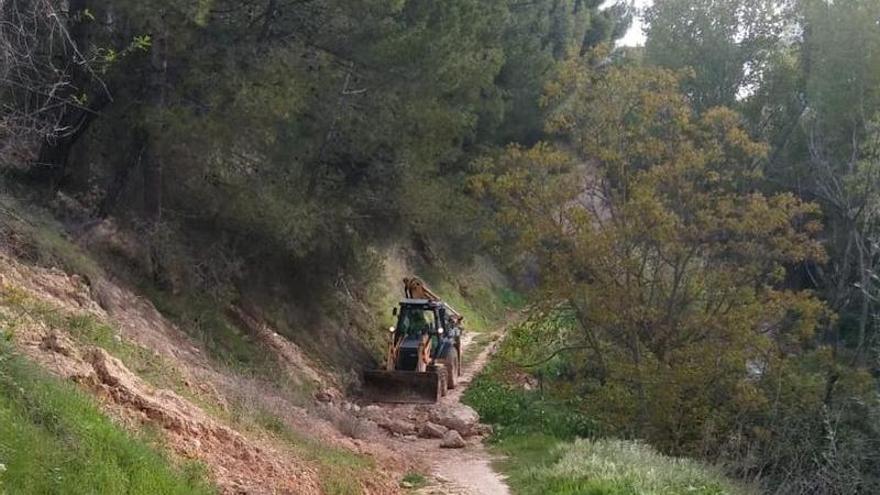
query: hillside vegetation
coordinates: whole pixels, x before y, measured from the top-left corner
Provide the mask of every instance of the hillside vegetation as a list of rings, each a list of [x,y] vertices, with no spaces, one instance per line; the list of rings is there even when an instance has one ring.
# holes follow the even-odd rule
[[[500,442],[496,450],[508,457],[499,464],[505,472],[509,472],[509,480],[516,493],[533,495],[546,494],[573,495],[663,495],[684,494],[709,495],[753,493],[729,481],[720,471],[691,460],[673,458],[659,454],[652,447],[636,442],[604,439],[598,440],[580,439],[565,443],[537,433],[527,436],[507,439]]]
[[[880,493],[880,60],[880,0],[657,0],[638,12],[630,2],[589,0],[17,0],[0,3],[0,241],[2,312],[19,323],[12,347],[49,368],[60,361],[52,332],[68,337],[86,371],[109,363],[128,385],[98,383],[117,392],[113,406],[131,410],[118,388],[150,401],[169,397],[215,437],[242,438],[239,458],[206,440],[199,452],[221,489],[288,483],[295,477],[315,492],[387,491],[400,471],[418,470],[373,442],[357,442],[361,424],[315,403],[317,396],[338,405],[358,389],[358,372],[380,361],[401,277],[416,273],[463,311],[474,330],[495,330],[515,307],[524,311],[466,397],[495,428],[514,489],[632,493],[696,488],[707,493],[752,489],[781,494]],[[271,466],[243,480],[219,468],[255,454]],[[644,22],[644,47],[616,46],[637,14]],[[642,474],[613,467],[628,459],[645,463]],[[169,449],[180,455],[192,447],[182,441]],[[270,462],[275,449],[291,462]],[[533,458],[534,471],[518,469]]]
[[[177,465],[162,455],[158,437],[147,437],[148,431],[134,437],[104,416],[91,398],[67,383],[60,382],[13,353],[4,337],[0,344],[0,465],[0,493],[54,493],[87,494],[94,493],[95,487],[101,487],[102,493],[155,494],[210,494],[216,491],[205,481],[203,471],[195,464]]]

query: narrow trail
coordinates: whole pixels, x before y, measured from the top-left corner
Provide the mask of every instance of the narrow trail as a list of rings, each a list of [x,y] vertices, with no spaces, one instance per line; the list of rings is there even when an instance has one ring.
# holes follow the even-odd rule
[[[419,439],[388,436],[386,440],[387,445],[396,452],[422,460],[423,465],[429,466],[428,486],[421,488],[416,492],[420,495],[509,495],[510,491],[502,476],[492,468],[493,456],[478,438],[469,439],[467,446],[461,449],[450,449],[440,448],[440,439]],[[463,367],[459,385],[440,401],[438,405],[454,405],[460,403],[462,395],[472,380],[486,365],[497,345],[498,337],[504,334],[502,330],[492,334],[493,339],[474,359],[466,362]],[[421,406],[405,405],[382,405],[388,414],[399,417],[406,417]],[[474,346],[474,334],[467,334],[463,340],[464,355],[468,356],[468,348]]]
[[[447,449],[440,449],[432,465],[435,484],[419,492],[423,494],[502,495],[509,495],[510,491],[502,476],[491,467],[493,456],[486,449],[481,441],[458,451]],[[498,340],[493,339],[463,370],[460,385],[444,398],[443,402],[460,402],[462,396],[474,377],[485,367],[496,348]],[[470,334],[465,348],[473,342],[473,338]],[[502,336],[500,331],[496,336]]]

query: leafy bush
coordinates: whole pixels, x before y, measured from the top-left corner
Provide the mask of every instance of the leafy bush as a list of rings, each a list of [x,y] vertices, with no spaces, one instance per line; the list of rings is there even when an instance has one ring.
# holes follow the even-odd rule
[[[529,433],[540,432],[563,439],[592,436],[597,433],[597,424],[590,418],[578,411],[575,401],[565,401],[542,397],[538,392],[525,390],[504,384],[489,373],[485,373],[476,378],[465,393],[464,401],[476,409],[483,421],[495,424],[498,438]]]
[[[590,437],[598,433],[598,423],[583,411],[578,396],[566,389],[560,394],[556,389],[561,382],[553,378],[546,383],[552,386],[542,390],[528,390],[519,382],[533,379],[532,374],[526,373],[513,363],[539,361],[549,346],[558,346],[566,340],[565,332],[571,315],[564,311],[554,310],[546,312],[532,310],[528,319],[512,327],[507,333],[495,360],[479,375],[475,378],[465,393],[463,400],[477,410],[482,420],[496,425],[497,438],[540,432],[565,440],[581,437]],[[559,356],[530,371],[549,377],[558,377],[564,375],[567,361]]]

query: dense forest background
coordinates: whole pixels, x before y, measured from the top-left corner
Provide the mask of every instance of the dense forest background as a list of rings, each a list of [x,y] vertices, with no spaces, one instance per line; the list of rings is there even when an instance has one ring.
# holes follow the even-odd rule
[[[124,271],[160,294],[197,294],[221,307],[232,300],[292,300],[307,308],[344,289],[367,296],[382,260],[376,250],[393,243],[409,243],[428,263],[443,264],[489,254],[531,296],[533,324],[512,335],[509,361],[546,379],[540,393],[560,398],[605,434],[645,439],[667,453],[705,458],[779,493],[873,493],[880,489],[880,411],[877,388],[880,311],[880,1],[658,0],[645,11],[646,45],[638,48],[614,47],[636,13],[629,4],[582,0],[442,0],[244,0],[8,0],[0,4],[0,171],[5,191],[55,207],[72,232],[82,235],[108,220],[137,237],[144,254]]]

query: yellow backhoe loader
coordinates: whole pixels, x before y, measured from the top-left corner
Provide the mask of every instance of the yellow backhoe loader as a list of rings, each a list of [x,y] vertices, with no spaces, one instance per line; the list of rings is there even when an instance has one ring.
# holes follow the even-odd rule
[[[396,319],[396,325],[390,328],[388,348],[383,369],[364,371],[364,392],[368,399],[380,402],[409,403],[433,403],[445,395],[447,388],[455,388],[461,372],[461,341],[463,317],[435,294],[418,278],[404,278],[404,298],[392,311]]]

